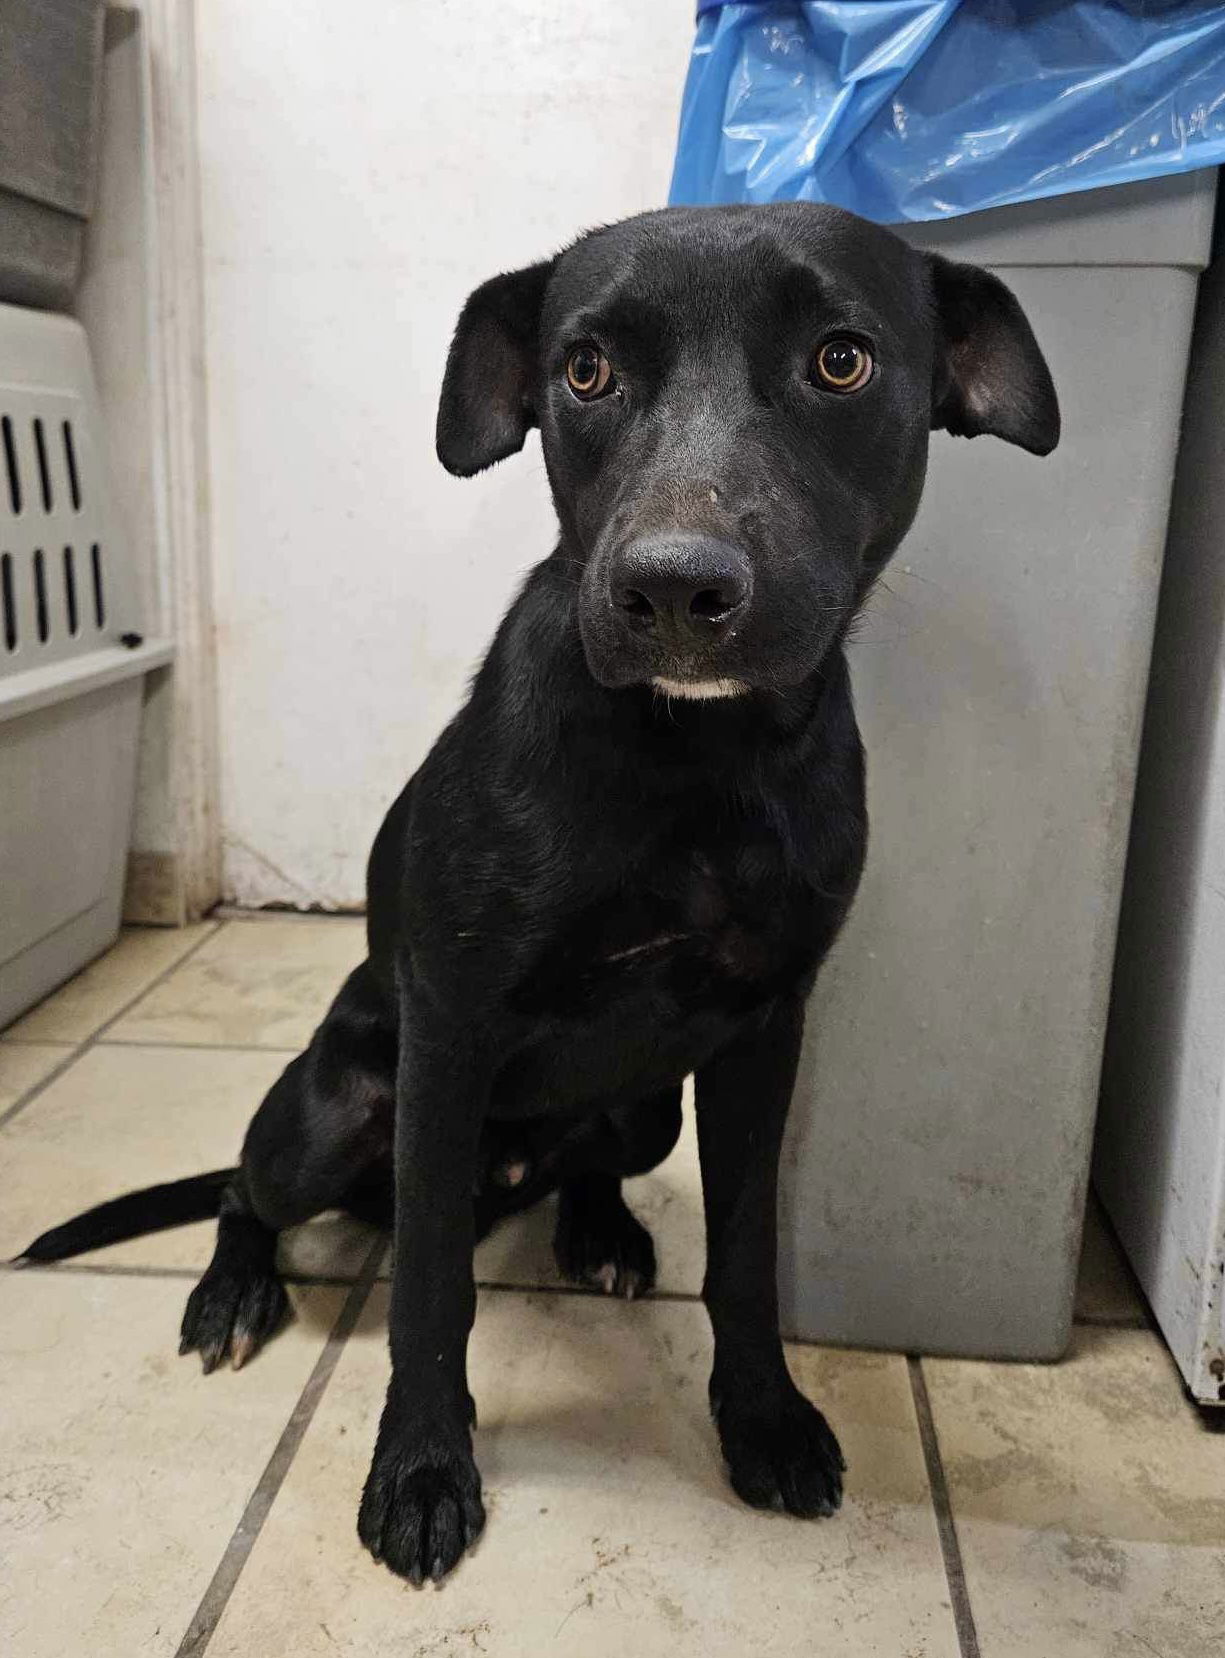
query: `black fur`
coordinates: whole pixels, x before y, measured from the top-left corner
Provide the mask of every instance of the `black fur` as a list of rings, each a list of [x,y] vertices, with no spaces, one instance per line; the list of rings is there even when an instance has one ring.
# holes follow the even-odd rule
[[[188,1303],[182,1342],[212,1364],[246,1358],[282,1317],[274,1235],[332,1205],[394,1219],[393,1374],[358,1526],[371,1553],[414,1582],[446,1574],[484,1524],[464,1359],[474,1307],[472,1244],[503,1215],[560,1190],[557,1260],[571,1276],[630,1296],[651,1287],[654,1247],[621,1198],[620,1182],[665,1157],[680,1130],[680,1081],[694,1072],[709,1255],[704,1293],[715,1334],[711,1402],[733,1486],[747,1501],[812,1516],[838,1507],[843,1463],[832,1431],[790,1380],[779,1337],[775,1280],[776,1170],[809,987],[850,906],[865,854],[864,765],[842,645],[855,612],[915,515],[931,429],[996,434],[1043,454],[1058,440],[1058,410],[1047,369],[1017,303],[994,276],[916,253],[888,232],[829,207],[661,211],[592,234],[552,261],[487,282],[464,307],[448,363],[438,422],[438,453],[452,471],[472,474],[512,452],[538,424],[561,529],[556,551],[533,570],[498,631],[466,703],[387,815],[369,864],[368,957],[257,1113],[222,1201],[216,1258]],[[860,390],[839,392],[814,373],[814,352],[834,338],[870,352],[874,368]],[[603,396],[583,402],[566,379],[575,346],[604,356],[613,370]],[[736,693],[698,702],[680,694],[702,684]]]

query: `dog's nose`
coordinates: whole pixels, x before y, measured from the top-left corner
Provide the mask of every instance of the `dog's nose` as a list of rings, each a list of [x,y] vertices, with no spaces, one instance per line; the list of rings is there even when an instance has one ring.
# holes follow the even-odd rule
[[[663,635],[690,643],[714,644],[727,626],[746,611],[751,591],[751,574],[747,560],[736,547],[697,533],[680,532],[669,535],[640,538],[623,547],[615,558],[611,574],[611,600],[634,632]]]

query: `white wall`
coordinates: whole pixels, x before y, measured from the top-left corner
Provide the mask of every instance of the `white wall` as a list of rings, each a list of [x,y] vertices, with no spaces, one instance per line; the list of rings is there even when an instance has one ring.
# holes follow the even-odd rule
[[[362,901],[365,853],[382,813],[458,703],[466,680],[523,570],[549,551],[552,522],[535,434],[523,455],[469,483],[448,478],[432,454],[435,400],[450,330],[465,293],[490,273],[541,257],[588,225],[661,203],[666,193],[693,13],[689,0],[267,0],[208,0],[197,8],[211,495],[220,679],[220,736],[226,896],[242,903],[352,904]]]

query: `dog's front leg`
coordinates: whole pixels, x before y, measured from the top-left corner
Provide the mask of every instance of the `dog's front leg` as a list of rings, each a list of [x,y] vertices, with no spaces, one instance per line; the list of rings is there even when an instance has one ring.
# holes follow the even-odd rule
[[[710,1388],[712,1408],[734,1490],[752,1506],[779,1507],[800,1515],[829,1514],[840,1504],[843,1461],[836,1439],[823,1418],[795,1386],[787,1369],[779,1331],[776,1272],[778,1163],[787,1110],[794,1083],[803,1026],[803,1004],[790,1000],[779,1004],[765,1025],[733,1042],[697,1072],[695,1100],[707,1231],[707,1268],[703,1294],[713,1328],[715,1348]]]
[[[480,1482],[471,1447],[472,1403],[466,1380],[466,1346],[475,1310],[473,1197],[480,1130],[492,1072],[472,1032],[441,1026],[437,1016],[423,1017],[408,994],[402,1007],[395,1129],[396,1191],[394,1263],[390,1323],[392,1374],[372,1464],[362,1498],[358,1530],[374,1557],[414,1583],[441,1578],[454,1566],[485,1524]]]

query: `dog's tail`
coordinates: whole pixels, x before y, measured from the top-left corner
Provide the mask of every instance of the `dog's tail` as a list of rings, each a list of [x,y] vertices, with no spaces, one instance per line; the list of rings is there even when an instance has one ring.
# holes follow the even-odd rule
[[[222,1194],[238,1171],[234,1168],[226,1168],[139,1190],[101,1204],[38,1236],[15,1260],[14,1264],[42,1264],[65,1259],[93,1249],[219,1215]]]

